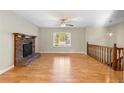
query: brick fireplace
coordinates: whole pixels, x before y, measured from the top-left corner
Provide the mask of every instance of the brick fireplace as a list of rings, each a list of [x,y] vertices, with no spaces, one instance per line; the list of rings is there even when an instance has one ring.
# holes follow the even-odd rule
[[[40,54],[35,52],[35,42],[36,36],[24,35],[26,34],[18,33],[13,33],[14,37],[14,65],[17,66],[24,66],[32,62],[32,60],[40,56]]]

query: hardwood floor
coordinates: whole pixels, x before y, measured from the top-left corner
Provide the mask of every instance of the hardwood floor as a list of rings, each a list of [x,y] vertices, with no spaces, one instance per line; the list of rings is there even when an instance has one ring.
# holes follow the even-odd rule
[[[29,82],[33,83],[46,82],[51,82],[55,83],[59,82],[64,83],[68,82],[85,83],[99,83],[106,82],[104,83],[115,82],[124,82],[123,76],[123,72],[121,71],[113,71],[112,69],[105,65],[98,62],[94,59],[85,55],[79,54],[42,54],[42,56],[38,59],[37,59],[29,65],[25,67],[16,67],[9,71],[1,75],[0,76],[0,82],[14,82],[19,83],[23,82],[24,83]]]

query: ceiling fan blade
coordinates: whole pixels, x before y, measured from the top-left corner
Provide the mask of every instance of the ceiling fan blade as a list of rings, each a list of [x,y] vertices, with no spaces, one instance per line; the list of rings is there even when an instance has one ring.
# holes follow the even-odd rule
[[[66,24],[66,26],[69,26],[73,27],[75,25],[70,24]]]

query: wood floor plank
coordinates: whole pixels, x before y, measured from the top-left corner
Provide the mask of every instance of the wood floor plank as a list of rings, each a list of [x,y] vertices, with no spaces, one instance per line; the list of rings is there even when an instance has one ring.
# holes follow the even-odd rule
[[[85,55],[79,54],[42,54],[42,56],[41,57],[37,59],[29,65],[25,67],[16,67],[9,71],[1,75],[0,76],[0,82],[5,82],[11,83],[9,82],[16,83],[60,83],[58,82],[65,83],[106,83],[115,82],[113,83],[120,82],[124,82],[123,76],[123,72],[121,71],[114,71],[106,65],[102,64],[94,59]]]

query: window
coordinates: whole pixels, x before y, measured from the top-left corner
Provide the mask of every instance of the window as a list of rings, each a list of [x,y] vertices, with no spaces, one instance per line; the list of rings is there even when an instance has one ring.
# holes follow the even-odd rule
[[[53,46],[56,47],[70,47],[71,45],[71,33],[67,32],[54,32],[53,35]]]

